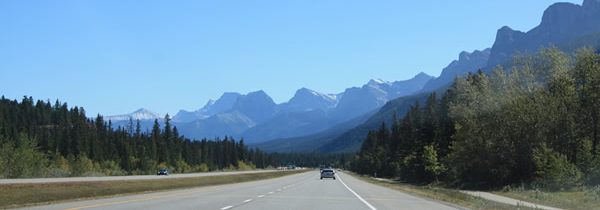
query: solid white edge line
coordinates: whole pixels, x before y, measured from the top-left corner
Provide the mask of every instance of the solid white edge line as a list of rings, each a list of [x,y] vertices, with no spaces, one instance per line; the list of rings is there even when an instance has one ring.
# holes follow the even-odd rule
[[[338,175],[337,177],[342,184],[352,193],[362,202],[366,205],[372,210],[377,210],[377,209],[365,200],[359,195],[354,191],[347,185],[343,182],[342,178]]]
[[[221,210],[226,210],[231,208],[234,206],[228,206],[221,208]]]

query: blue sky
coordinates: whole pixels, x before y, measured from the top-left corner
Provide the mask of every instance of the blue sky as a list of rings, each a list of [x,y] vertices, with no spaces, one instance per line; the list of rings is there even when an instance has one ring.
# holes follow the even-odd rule
[[[327,93],[338,93],[349,87],[362,85],[373,77],[391,81],[408,79],[421,71],[437,77],[448,63],[457,58],[459,52],[486,48],[493,44],[496,30],[505,25],[525,32],[540,23],[543,10],[556,1],[546,0],[525,1],[519,0],[486,1],[476,0],[434,1],[352,1],[345,0],[265,1],[208,1],[52,0],[0,0],[0,95],[20,99],[24,94],[38,99],[61,100],[87,109],[88,115],[128,113],[142,107],[161,113],[175,114],[179,109],[195,110],[204,105],[209,98],[217,98],[225,91],[245,93],[261,89],[267,92],[277,103],[286,101],[293,96],[296,89],[304,87]],[[580,0],[570,2],[580,4]]]

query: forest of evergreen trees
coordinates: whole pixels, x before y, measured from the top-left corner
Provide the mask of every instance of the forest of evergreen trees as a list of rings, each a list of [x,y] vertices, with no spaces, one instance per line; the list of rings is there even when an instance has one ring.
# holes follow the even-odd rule
[[[168,115],[165,118],[164,127],[160,127],[156,120],[151,132],[142,132],[139,122],[130,121],[129,126],[115,129],[99,115],[94,120],[86,117],[84,109],[77,107],[69,108],[66,103],[55,102],[53,106],[49,101],[35,101],[30,97],[24,97],[21,101],[5,99],[3,95],[0,99],[0,177],[10,178],[23,177],[49,177],[72,176],[107,175],[151,174],[160,168],[168,168],[177,173],[241,169],[264,168],[281,164],[271,156],[256,149],[248,149],[242,140],[236,141],[231,138],[194,141],[179,135],[177,128],[171,126]]]
[[[497,187],[525,183],[553,190],[557,190],[586,185],[595,186],[600,184],[600,56],[590,49],[582,49],[572,56],[555,49],[546,49],[535,55],[516,58],[509,67],[499,67],[488,74],[481,71],[456,80],[452,87],[440,96],[433,93],[424,104],[415,104],[402,119],[395,118],[390,125],[382,124],[380,129],[371,131],[352,163],[353,170],[365,174],[395,178],[416,183],[430,183],[434,182],[461,187]]]

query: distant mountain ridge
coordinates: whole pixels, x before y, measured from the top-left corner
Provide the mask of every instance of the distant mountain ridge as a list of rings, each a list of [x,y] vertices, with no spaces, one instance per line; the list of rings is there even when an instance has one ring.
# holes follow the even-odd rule
[[[184,110],[180,110],[173,118],[173,122],[191,122],[200,119],[205,119],[216,114],[227,111],[227,110],[231,109],[241,95],[242,94],[230,92],[225,92],[220,98],[215,101],[210,99],[205,106],[198,110],[192,112]]]
[[[433,77],[424,73],[420,73],[414,77],[404,81],[388,82],[378,79],[373,79],[361,87],[348,88],[344,92],[337,94],[325,94],[306,88],[299,88],[292,98],[285,103],[277,104],[262,90],[245,94],[226,92],[217,100],[210,100],[200,109],[193,111],[180,110],[172,119],[173,125],[177,126],[180,133],[188,137],[197,139],[230,136],[237,138],[243,137],[248,144],[256,143],[279,138],[288,138],[309,135],[329,128],[381,107],[388,101],[400,96],[413,94],[422,88]],[[135,115],[119,115],[107,117],[113,120],[113,126],[123,126],[127,124],[131,116],[136,121]],[[148,118],[140,118],[146,131],[151,125],[154,118],[162,119],[162,116],[154,115]]]
[[[388,101],[400,96],[409,95],[421,89],[425,83],[434,78],[424,73],[420,73],[409,80],[393,82],[388,82],[381,80],[371,80],[360,88],[356,87],[346,89],[344,92],[337,94],[324,94],[304,88],[297,91],[295,96],[286,103],[280,105],[277,112],[274,117],[264,123],[258,124],[241,135],[251,143],[257,143],[280,138],[291,138],[300,136],[313,134],[335,126],[381,107]],[[301,103],[304,109],[289,109],[290,107],[298,107]]]
[[[480,50],[476,50],[470,53],[464,51],[460,53],[458,59],[451,62],[448,66],[443,69],[440,76],[428,82],[419,92],[431,92],[442,87],[447,84],[452,83],[455,78],[463,76],[466,74],[475,70],[483,68],[487,65],[489,57],[491,53],[491,48],[488,48],[481,51]]]
[[[379,108],[389,101],[398,97],[409,95],[417,92],[422,89],[425,84],[435,78],[422,72],[408,80],[392,82],[388,82],[378,79],[379,80],[372,79],[366,84],[359,88],[357,87],[349,88],[345,90],[333,114],[334,116],[342,121],[351,119],[373,110]]]

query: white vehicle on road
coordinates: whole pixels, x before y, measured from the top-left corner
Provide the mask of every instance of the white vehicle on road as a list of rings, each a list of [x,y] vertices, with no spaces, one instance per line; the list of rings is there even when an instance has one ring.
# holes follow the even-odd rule
[[[324,169],[320,171],[321,176],[320,174],[320,179],[327,178],[333,178],[335,181],[336,177],[335,179],[335,173],[333,169]]]

